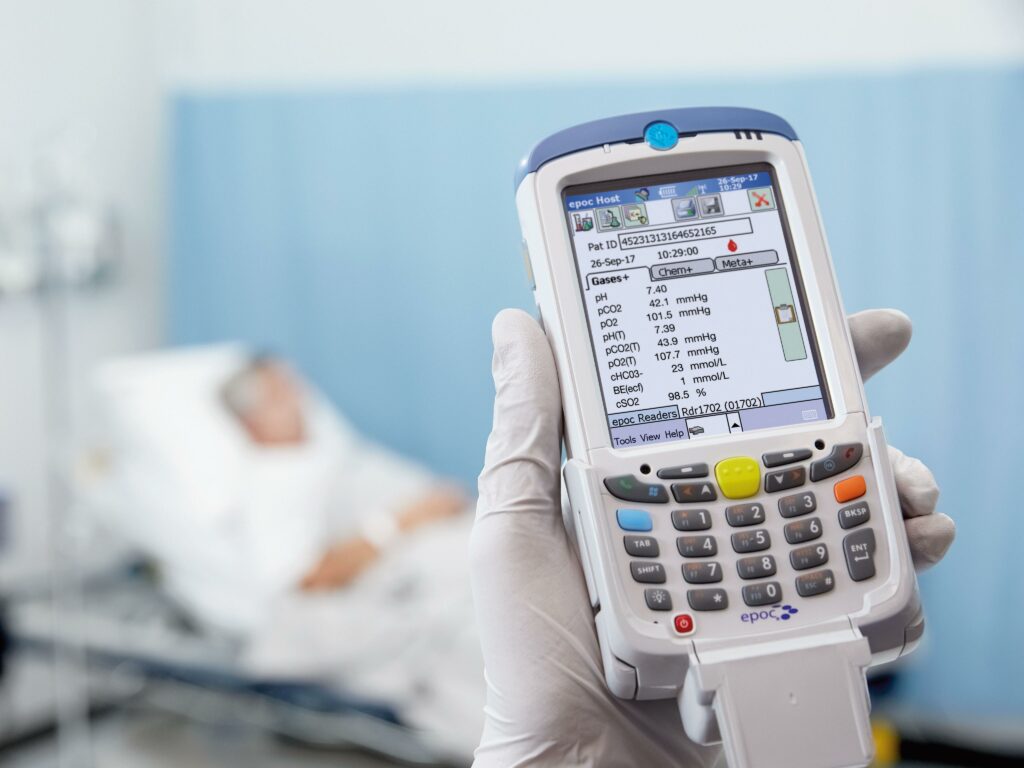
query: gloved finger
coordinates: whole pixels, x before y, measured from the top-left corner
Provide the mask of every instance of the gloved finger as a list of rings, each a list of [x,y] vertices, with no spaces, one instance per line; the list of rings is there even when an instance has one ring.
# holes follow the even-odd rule
[[[585,637],[596,657],[593,621],[582,572],[566,535],[560,502],[561,402],[555,365],[548,341],[536,321],[523,311],[506,309],[497,316],[492,327],[494,350],[492,367],[496,392],[492,430],[486,448],[485,465],[479,479],[477,514],[470,541],[470,573],[479,634],[487,673],[489,710],[488,725],[490,738],[500,740],[509,722],[523,723],[543,713],[533,712],[545,680],[551,679],[551,659],[577,659],[574,643]]]
[[[862,378],[865,381],[894,360],[905,350],[910,341],[912,333],[911,321],[905,314],[894,309],[874,309],[851,314],[847,319]]]
[[[492,370],[496,392],[491,433],[487,443],[484,467],[479,479],[478,524],[484,517],[520,513],[541,513],[560,522],[560,516],[554,514],[559,508],[559,473],[561,453],[561,406],[556,370],[548,342],[537,322],[522,310],[502,310],[491,325],[494,348]]]
[[[936,509],[940,491],[933,474],[923,462],[916,458],[908,456],[894,446],[889,446],[889,456],[893,471],[902,511],[905,518],[922,516],[932,514]]]
[[[917,571],[922,571],[941,560],[948,550],[954,540],[956,528],[954,521],[942,512],[905,520],[906,531],[914,565]]]
[[[916,569],[920,571],[936,563],[943,557],[955,538],[955,525],[952,519],[935,511],[940,491],[932,473],[920,460],[906,455],[897,448],[889,446],[889,453],[913,561]]]

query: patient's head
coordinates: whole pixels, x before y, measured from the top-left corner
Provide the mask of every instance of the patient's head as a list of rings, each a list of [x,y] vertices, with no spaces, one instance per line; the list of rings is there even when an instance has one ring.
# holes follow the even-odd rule
[[[306,440],[306,429],[301,386],[289,369],[280,361],[267,357],[257,357],[228,379],[221,391],[223,402],[245,429],[252,441],[257,444],[279,446],[300,444]]]

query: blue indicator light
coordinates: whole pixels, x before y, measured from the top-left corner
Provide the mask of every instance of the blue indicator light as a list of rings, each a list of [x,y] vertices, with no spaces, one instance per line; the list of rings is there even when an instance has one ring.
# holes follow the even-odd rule
[[[659,150],[665,150],[672,149],[678,143],[678,132],[675,127],[669,123],[662,121],[649,124],[644,132],[644,137],[646,142],[652,149]]]

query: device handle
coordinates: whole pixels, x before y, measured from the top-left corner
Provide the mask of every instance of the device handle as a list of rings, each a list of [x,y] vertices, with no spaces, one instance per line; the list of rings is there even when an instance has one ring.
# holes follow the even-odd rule
[[[701,743],[722,742],[730,768],[852,768],[870,764],[874,751],[869,718],[870,703],[865,674],[871,655],[867,639],[852,630],[805,638],[799,645],[778,643],[775,647],[749,653],[751,649],[693,655],[679,701],[684,728],[690,738]]]

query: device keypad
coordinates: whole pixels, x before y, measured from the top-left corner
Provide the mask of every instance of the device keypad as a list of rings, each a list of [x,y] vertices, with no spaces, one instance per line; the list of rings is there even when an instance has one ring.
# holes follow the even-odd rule
[[[836,444],[829,455],[822,459],[811,463],[810,468],[810,475],[812,482],[820,481],[839,474],[855,466],[863,456],[863,445],[859,443]]]
[[[724,589],[718,588],[707,588],[703,589],[692,589],[687,591],[687,600],[690,607],[696,611],[708,611],[723,610],[728,608],[728,594]]]
[[[757,503],[750,503],[748,504],[731,505],[725,509],[725,514],[726,520],[730,526],[737,527],[756,525],[765,523],[765,510],[763,504]]]
[[[625,550],[630,555],[634,557],[654,558],[660,556],[660,549],[658,541],[652,536],[624,536],[624,542]]]
[[[695,584],[716,583],[722,581],[722,574],[721,563],[714,561],[702,561],[698,562],[684,562],[682,566],[682,572],[684,580],[690,584]]]
[[[669,497],[665,487],[659,484],[649,484],[641,481],[633,475],[624,475],[605,478],[604,484],[609,493],[621,500],[643,503],[668,503]]]
[[[740,558],[736,563],[737,571],[741,579],[747,580],[761,578],[774,575],[777,571],[777,565],[775,559],[772,555],[765,554],[756,556]]]
[[[870,509],[867,502],[861,502],[841,508],[838,512],[839,525],[843,529],[850,529],[861,525],[870,519]]]
[[[670,592],[663,588],[649,588],[644,590],[645,601],[647,605],[651,610],[660,611],[668,611],[672,610],[672,601]]]
[[[657,477],[664,479],[678,480],[704,478],[709,475],[709,469],[707,463],[697,463],[693,464],[662,468],[657,471]]]
[[[783,518],[791,518],[800,516],[814,512],[817,508],[817,500],[814,493],[808,491],[779,498],[778,505],[779,512]]]
[[[631,562],[630,567],[631,573],[635,581],[643,583],[666,583],[666,573],[663,565],[655,562]]]
[[[827,569],[799,575],[796,579],[796,585],[797,593],[802,597],[810,597],[826,593],[832,591],[835,585],[835,577],[831,570]]]
[[[875,575],[874,555],[876,547],[875,532],[869,528],[861,528],[843,538],[843,548],[849,573],[853,581],[863,581]]]
[[[816,568],[827,563],[829,558],[826,544],[817,544],[800,547],[790,551],[790,561],[793,568],[801,571]]]
[[[694,503],[714,501],[717,499],[717,492],[713,483],[709,481],[698,482],[676,483],[672,484],[672,494],[676,501],[680,503]]]
[[[762,462],[766,468],[773,468],[779,466],[790,464],[809,459],[812,455],[811,449],[796,449],[788,451],[764,453],[762,456]]]
[[[711,512],[707,509],[692,508],[673,510],[671,514],[671,518],[673,526],[676,530],[685,532],[706,530],[711,528],[712,522]]]
[[[802,466],[766,473],[765,474],[764,490],[769,493],[775,493],[801,486],[805,484],[806,480],[806,469]]]
[[[681,556],[690,558],[711,557],[718,553],[718,549],[717,542],[714,536],[706,535],[697,535],[693,536],[683,536],[677,538],[677,548]]]
[[[726,499],[742,498],[744,491],[738,485],[751,482],[750,458],[728,459],[734,477],[716,467],[712,478],[707,464],[691,464],[663,468],[656,473],[660,479],[682,481],[663,484],[642,482],[630,474],[605,479],[605,486],[615,497],[640,504],[665,504],[674,499],[680,506],[670,510],[619,508],[615,511],[626,554],[639,560],[629,561],[630,580],[643,585],[644,602],[653,611],[672,611],[672,593],[679,589],[679,578],[685,586],[686,603],[692,611],[725,611],[737,576],[743,605],[754,607],[772,605],[797,596],[807,598],[825,594],[835,589],[837,577],[833,568],[822,568],[830,562],[830,551],[841,539],[829,538],[831,546],[818,539],[850,529],[842,540],[842,560],[851,581],[864,581],[875,576],[876,533],[866,525],[872,517],[866,500],[855,500],[867,492],[863,475],[842,476],[824,486],[825,494],[846,505],[818,516],[820,486],[777,496],[781,492],[835,477],[855,467],[863,456],[863,446],[858,443],[837,444],[825,458],[803,465],[813,452],[802,448],[763,454],[761,463],[767,470],[758,488],[773,504],[765,504],[763,499],[714,506],[720,491]],[[682,561],[675,574],[662,557],[675,558],[675,553],[663,553],[658,538],[666,529],[665,516],[676,533],[676,550]],[[729,530],[730,549],[737,554],[719,558],[719,536]],[[773,541],[771,533],[780,522],[785,543]],[[730,482],[730,488],[718,487],[719,474]],[[728,560],[734,560],[735,574],[730,578],[724,569],[733,572]]]
[[[731,535],[731,542],[734,551],[738,553],[747,553],[765,550],[770,548],[771,544],[771,540],[769,532],[765,529],[753,529],[736,532]]]
[[[781,600],[782,590],[780,583],[776,581],[767,581],[765,582],[759,582],[743,586],[741,592],[744,603],[749,606],[754,607],[776,603],[777,601]]]
[[[821,538],[823,529],[820,518],[815,517],[813,518],[806,518],[789,523],[784,526],[784,533],[787,543],[795,545]]]

